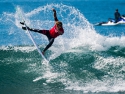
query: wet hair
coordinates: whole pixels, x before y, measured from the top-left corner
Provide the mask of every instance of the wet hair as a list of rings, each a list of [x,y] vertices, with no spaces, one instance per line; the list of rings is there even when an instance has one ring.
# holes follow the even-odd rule
[[[56,25],[63,27],[62,26],[62,22],[58,21],[56,21]]]

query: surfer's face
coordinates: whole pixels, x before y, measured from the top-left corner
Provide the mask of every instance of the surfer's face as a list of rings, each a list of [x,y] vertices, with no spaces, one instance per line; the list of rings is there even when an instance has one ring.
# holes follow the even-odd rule
[[[62,26],[58,24],[57,26],[56,24],[56,26],[58,30],[62,28]]]

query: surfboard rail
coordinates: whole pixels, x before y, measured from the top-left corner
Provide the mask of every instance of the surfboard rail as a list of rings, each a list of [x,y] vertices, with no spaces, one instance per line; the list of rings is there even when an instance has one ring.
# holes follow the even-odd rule
[[[26,28],[27,33],[34,45],[37,49],[37,50],[43,59],[48,63],[49,62],[42,53],[41,51],[34,40],[32,36],[30,31],[29,31],[25,22],[24,20],[23,23],[24,21],[24,25]]]
[[[49,63],[49,60],[46,59],[44,55],[43,55],[41,51],[34,40],[31,33],[28,29],[26,24],[25,21],[23,14],[23,13],[19,7],[18,6],[17,11],[18,11],[20,20],[23,24],[21,25],[24,25],[26,28],[27,33],[29,37],[33,43],[37,50],[41,56],[45,61],[45,62]]]

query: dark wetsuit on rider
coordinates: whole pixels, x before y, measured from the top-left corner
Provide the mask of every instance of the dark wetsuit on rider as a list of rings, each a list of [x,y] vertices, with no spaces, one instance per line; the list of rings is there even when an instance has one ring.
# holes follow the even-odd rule
[[[119,14],[118,10],[117,8],[114,14],[115,18],[115,23],[117,23],[121,17],[120,12]]]

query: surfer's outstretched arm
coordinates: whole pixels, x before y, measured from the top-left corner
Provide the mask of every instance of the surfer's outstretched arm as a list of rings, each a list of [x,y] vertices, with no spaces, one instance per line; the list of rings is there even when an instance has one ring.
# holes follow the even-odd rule
[[[52,11],[53,11],[54,20],[57,21],[58,21],[57,14],[56,15],[56,11],[53,7]]]

